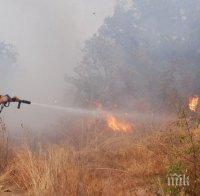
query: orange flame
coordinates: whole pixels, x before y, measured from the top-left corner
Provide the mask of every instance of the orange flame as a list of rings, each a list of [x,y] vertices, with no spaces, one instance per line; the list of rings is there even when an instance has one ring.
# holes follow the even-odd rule
[[[112,115],[108,115],[107,118],[107,123],[108,127],[114,131],[128,133],[128,132],[132,132],[133,128],[131,124],[129,123],[118,119]]]
[[[199,97],[195,95],[195,96],[189,98],[189,109],[194,112],[196,112],[199,104]]]

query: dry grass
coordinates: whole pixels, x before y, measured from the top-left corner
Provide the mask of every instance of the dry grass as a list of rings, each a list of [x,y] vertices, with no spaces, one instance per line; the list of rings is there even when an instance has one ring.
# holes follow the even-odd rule
[[[6,165],[0,179],[1,189],[16,192],[18,191],[27,195],[106,195],[145,195],[159,193],[161,194],[165,192],[165,179],[169,168],[178,161],[181,161],[188,164],[189,168],[194,166],[189,160],[192,160],[190,155],[183,152],[190,147],[188,142],[183,142],[179,139],[187,136],[186,132],[180,128],[172,131],[155,133],[139,139],[130,134],[117,134],[106,131],[93,130],[81,131],[81,134],[76,133],[78,140],[74,143],[68,142],[65,137],[60,142],[43,145],[39,145],[33,148],[29,143],[23,143],[20,147],[16,149]],[[199,130],[195,129],[193,131],[196,142],[199,142]],[[77,143],[82,144],[77,146]]]

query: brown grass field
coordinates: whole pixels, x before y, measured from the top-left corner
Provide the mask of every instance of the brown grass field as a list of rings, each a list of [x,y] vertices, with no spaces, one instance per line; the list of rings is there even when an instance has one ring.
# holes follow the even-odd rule
[[[52,132],[41,134],[31,134],[25,131],[19,139],[10,138],[4,123],[1,120],[0,159],[0,166],[1,170],[0,183],[0,187],[1,195],[64,195],[77,196],[104,195],[108,196],[117,195],[121,196],[142,195],[200,195],[200,183],[199,179],[200,169],[199,155],[200,149],[200,130],[194,122],[191,123],[182,119],[171,124],[150,132],[147,131],[142,134],[135,131],[131,133],[117,133],[110,130],[104,126],[100,126],[96,121],[83,121],[86,123],[70,128],[72,132],[64,131]],[[181,172],[186,173],[190,178],[190,186],[186,187],[167,187],[167,175],[174,172],[178,173]]]

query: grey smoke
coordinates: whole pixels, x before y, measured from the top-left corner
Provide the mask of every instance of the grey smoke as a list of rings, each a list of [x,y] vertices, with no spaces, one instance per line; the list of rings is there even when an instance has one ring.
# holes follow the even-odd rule
[[[110,1],[104,0],[69,0],[71,1],[61,0],[57,1],[53,0],[20,0],[16,1],[10,0],[0,0],[0,40],[4,40],[14,45],[19,54],[17,64],[13,69],[12,73],[9,73],[7,77],[10,78],[8,86],[0,86],[1,92],[13,95],[18,95],[37,102],[45,103],[62,103],[64,99],[67,100],[66,88],[66,83],[64,77],[66,73],[72,73],[73,68],[81,60],[81,49],[85,40],[90,38],[96,32],[103,22],[105,17],[113,13],[115,4],[115,0]],[[49,120],[50,112],[44,111],[44,112],[33,109],[24,107],[20,112],[15,110],[14,106],[3,114],[6,120],[18,125],[23,122],[28,125],[35,124]]]

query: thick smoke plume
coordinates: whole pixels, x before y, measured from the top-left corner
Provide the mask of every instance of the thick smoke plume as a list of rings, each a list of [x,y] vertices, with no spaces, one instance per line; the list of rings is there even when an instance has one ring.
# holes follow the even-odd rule
[[[14,47],[12,53],[17,53],[17,57],[9,57],[4,61],[1,54],[0,67],[1,83],[0,90],[1,94],[10,94],[24,97],[33,101],[42,103],[68,105],[68,100],[71,94],[67,92],[68,87],[65,78],[65,74],[72,74],[74,68],[81,58],[81,49],[85,40],[90,38],[102,24],[105,17],[112,14],[115,5],[115,1],[84,1],[80,0],[70,1],[61,0],[61,1],[46,0],[40,1],[36,0],[24,1],[25,0],[14,1],[10,0],[6,1],[2,0],[0,10],[0,40],[4,41]],[[55,119],[55,115],[47,110],[38,109],[34,107],[24,108],[21,112],[17,112],[14,107],[2,115],[9,115],[4,119],[18,122],[14,123],[18,125],[22,122],[28,125],[45,124],[50,121]],[[49,119],[52,114],[54,116]]]
[[[200,20],[200,1],[192,1],[173,0],[166,1],[160,0],[156,1],[140,0],[134,0],[128,7],[124,1],[120,1],[117,6],[113,16],[107,18],[99,30],[91,39],[86,42],[83,52],[84,56],[82,63],[76,68],[77,77],[70,81],[77,87],[77,102],[81,105],[88,105],[98,102],[107,107],[116,107],[119,109],[145,111],[171,111],[175,112],[188,101],[188,96],[200,94],[200,82],[199,75],[200,71],[199,58],[200,39],[199,34]]]
[[[185,104],[190,95],[196,95],[200,94],[199,77],[199,50],[200,44],[199,33],[200,5],[199,1],[165,0],[151,1],[144,0],[124,1],[106,1],[105,6],[99,1],[84,1],[79,0],[67,2],[63,0],[58,2],[52,1],[16,1],[2,1],[0,22],[1,24],[0,37],[11,45],[2,43],[1,65],[2,93],[10,93],[14,95],[20,95],[35,102],[59,105],[67,105],[74,104],[80,107],[94,107],[101,105],[110,110],[119,110],[144,112],[151,111],[166,111],[175,112],[181,104]],[[21,121],[36,125],[41,121],[45,123],[54,120],[55,116],[59,118],[63,114],[56,112],[32,107],[23,109],[20,113],[11,108],[6,114],[8,119]]]

